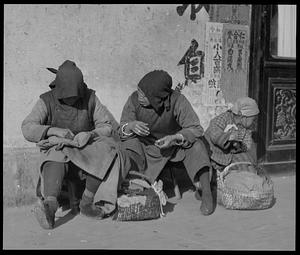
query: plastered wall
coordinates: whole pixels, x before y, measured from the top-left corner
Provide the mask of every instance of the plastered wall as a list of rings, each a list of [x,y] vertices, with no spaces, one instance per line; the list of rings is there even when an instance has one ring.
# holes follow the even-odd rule
[[[61,63],[67,59],[74,61],[83,72],[85,81],[90,88],[94,89],[101,102],[107,106],[118,121],[120,117],[122,108],[128,97],[136,88],[137,83],[146,73],[155,69],[165,69],[173,78],[174,87],[185,80],[183,65],[177,65],[180,60],[190,45],[192,39],[196,39],[199,45],[198,49],[204,52],[205,44],[205,24],[212,19],[203,7],[196,15],[196,19],[191,20],[189,8],[180,16],[177,11],[178,4],[150,5],[116,5],[72,5],[31,5],[4,5],[4,117],[3,121],[4,147],[16,147],[35,146],[34,144],[26,142],[21,133],[21,122],[33,107],[40,94],[48,90],[48,85],[55,76],[45,68],[50,67],[58,68]],[[215,112],[202,104],[200,99],[202,90],[200,81],[198,93],[191,93],[188,88],[184,88],[183,92],[191,101],[200,118],[201,123],[205,129]],[[237,97],[247,92],[247,78],[238,84],[239,90]]]

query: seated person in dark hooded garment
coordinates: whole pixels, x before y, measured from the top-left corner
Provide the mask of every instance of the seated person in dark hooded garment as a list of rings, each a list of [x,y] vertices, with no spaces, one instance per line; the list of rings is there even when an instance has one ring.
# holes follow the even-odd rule
[[[83,79],[83,74],[74,62],[67,60],[58,69],[48,68],[51,72],[56,73],[56,78],[50,85],[51,90],[41,95],[31,112],[22,123],[22,131],[26,140],[37,144],[40,148],[40,163],[39,168],[40,176],[37,189],[38,201],[34,208],[35,215],[42,228],[49,229],[53,228],[55,223],[55,213],[59,207],[57,199],[61,192],[63,180],[67,177],[73,181],[75,188],[81,185],[79,173],[83,173],[86,178],[85,189],[82,196],[77,199],[77,207],[81,214],[92,218],[101,219],[115,209],[120,166],[117,160],[118,152],[115,137],[120,138],[114,131],[118,129],[118,124],[105,106],[101,103],[93,90],[88,88]],[[96,192],[100,192],[102,197],[110,206],[106,207],[98,207],[93,204]]]
[[[183,162],[183,163],[192,182],[201,184],[202,190],[202,202],[200,208],[201,213],[205,215],[210,215],[214,210],[211,190],[209,173],[211,166],[207,149],[202,139],[204,131],[200,124],[199,118],[193,109],[190,103],[185,96],[172,89],[172,78],[168,73],[162,70],[155,70],[145,75],[138,84],[137,89],[129,97],[123,109],[121,117],[119,133],[122,141],[122,147],[132,154],[131,161],[135,163],[140,172],[144,173],[153,183],[169,161],[174,162]]]

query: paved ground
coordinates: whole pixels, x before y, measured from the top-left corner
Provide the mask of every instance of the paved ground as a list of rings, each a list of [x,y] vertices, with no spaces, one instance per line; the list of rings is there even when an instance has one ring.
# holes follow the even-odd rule
[[[3,240],[3,249],[182,249],[187,250],[191,249],[224,250],[295,250],[295,211],[296,185],[295,176],[287,176],[283,177],[274,177],[276,204],[270,209],[258,211],[231,211],[218,206],[212,216],[202,216],[199,212],[200,203],[194,196],[193,192],[185,191],[182,200],[176,201],[172,197],[167,207],[167,217],[156,220],[137,222],[118,222],[107,219],[100,221],[96,221],[80,216],[70,218],[67,214],[57,220],[55,229],[50,231],[41,229],[30,211],[32,207],[10,208],[4,209]]]

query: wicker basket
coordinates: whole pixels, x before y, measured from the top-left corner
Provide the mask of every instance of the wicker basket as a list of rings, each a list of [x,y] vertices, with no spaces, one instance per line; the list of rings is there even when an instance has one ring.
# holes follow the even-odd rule
[[[252,165],[252,163],[248,162],[237,162],[229,165],[221,172],[217,172],[217,200],[218,204],[223,205],[226,209],[247,210],[254,210],[265,209],[269,208],[273,205],[274,201],[274,196],[273,183],[269,176],[267,176],[263,169],[257,166],[253,166],[256,168],[258,176],[261,176],[262,178],[266,178],[266,188],[262,191],[254,190],[246,193],[234,188],[227,186],[225,181],[226,177],[229,173],[230,169],[234,166],[241,164],[245,164]]]
[[[118,197],[117,204],[117,211],[113,219],[119,221],[140,221],[145,220],[156,219],[160,217],[162,212],[161,207],[159,196],[152,187],[148,188],[144,188],[144,190],[133,190],[123,187],[120,192]],[[129,172],[136,175],[141,178],[148,181],[147,177],[140,173],[136,174],[134,171]]]

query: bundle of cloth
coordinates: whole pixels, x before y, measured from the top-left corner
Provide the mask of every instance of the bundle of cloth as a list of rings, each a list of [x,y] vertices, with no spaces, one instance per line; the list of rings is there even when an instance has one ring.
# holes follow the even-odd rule
[[[73,139],[71,137],[69,138],[63,138],[55,136],[51,136],[38,142],[37,145],[41,150],[47,150],[54,146],[55,146],[55,150],[61,150],[65,146],[71,147],[82,148],[89,142],[92,137],[93,139],[93,134],[90,132],[81,132],[76,135],[75,135]]]

